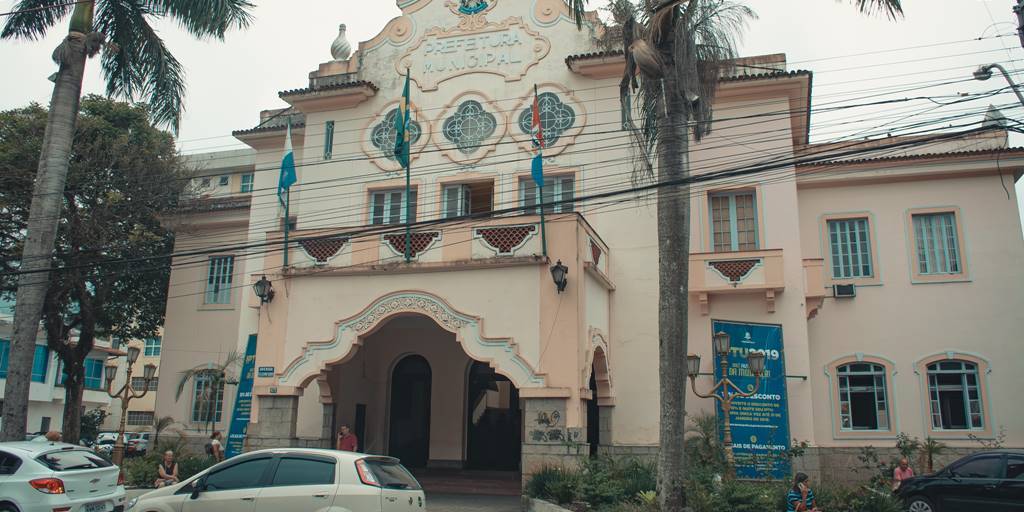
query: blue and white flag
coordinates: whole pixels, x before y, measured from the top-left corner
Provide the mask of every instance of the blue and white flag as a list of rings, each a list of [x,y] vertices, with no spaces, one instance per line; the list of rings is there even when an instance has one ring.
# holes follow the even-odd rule
[[[280,203],[285,206],[286,201],[285,197],[288,190],[297,180],[292,142],[291,137],[291,123],[289,119],[284,156],[282,161],[278,187],[277,191]]]

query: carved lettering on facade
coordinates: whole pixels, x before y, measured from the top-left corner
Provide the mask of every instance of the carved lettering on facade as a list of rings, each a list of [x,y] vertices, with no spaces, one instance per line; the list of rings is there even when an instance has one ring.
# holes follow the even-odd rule
[[[449,29],[435,28],[427,31],[422,38],[397,61],[396,70],[403,75],[408,67],[412,79],[424,91],[436,90],[441,82],[469,73],[486,73],[499,75],[509,82],[522,79],[530,68],[535,65],[549,53],[551,46],[549,41],[525,25],[521,18],[510,18],[500,23],[479,23],[469,29],[462,25]]]

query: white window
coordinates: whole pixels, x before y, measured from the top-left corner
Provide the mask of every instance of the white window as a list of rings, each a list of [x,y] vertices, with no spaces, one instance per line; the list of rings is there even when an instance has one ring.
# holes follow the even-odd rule
[[[144,377],[136,377],[132,376],[132,388],[138,392],[141,392],[145,387],[145,381]],[[158,379],[159,378],[155,377],[150,380],[148,391],[152,392],[156,391],[158,386]]]
[[[254,175],[255,174],[251,173],[241,175],[240,193],[252,193],[254,186]]]
[[[145,340],[144,351],[145,356],[153,357],[160,356],[161,352],[161,338],[156,337],[154,338],[148,338]]]
[[[214,390],[213,377],[206,375],[199,375],[194,378],[194,389],[191,416],[193,423],[208,423],[221,421],[223,403],[224,387],[223,381],[219,381],[219,385]]]
[[[472,191],[469,185],[463,184],[455,185],[445,186],[443,190],[443,218],[451,218],[466,215],[470,213],[470,208],[472,195]]]
[[[521,206],[527,207],[542,204],[547,204],[543,211],[550,213],[562,213],[574,211],[575,186],[573,175],[564,175],[560,176],[545,176],[545,186],[543,190],[543,198],[539,197],[538,188],[531,177],[520,178],[519,189],[519,198]],[[534,213],[539,214],[541,209],[535,208]]]
[[[375,225],[404,223],[407,221],[406,214],[405,189],[380,191],[371,193],[371,223]],[[413,189],[410,193],[410,208],[411,218],[408,222],[416,222],[417,191]]]
[[[837,367],[841,426],[842,430],[889,430],[889,420],[886,387],[885,367],[879,364],[869,363],[852,363]]]
[[[713,246],[715,252],[722,252],[756,250],[758,246],[756,206],[754,192],[747,191],[734,193],[717,193],[710,195]]]
[[[979,429],[983,428],[983,416],[980,386],[977,365],[967,361],[952,360],[936,362],[928,365],[927,370],[932,425],[933,429],[956,430]]]
[[[918,273],[922,275],[937,274],[958,274],[962,272],[962,268],[955,212],[943,212],[942,213],[912,214],[918,264]]]
[[[154,422],[154,411],[128,411],[127,416],[127,424],[133,426],[151,426]]]
[[[205,300],[206,304],[231,304],[231,289],[233,274],[234,256],[216,256],[209,259],[208,273]]]
[[[827,222],[831,252],[832,275],[834,279],[864,278],[873,276],[871,244],[869,234],[869,224],[867,218],[844,219],[830,220]]]

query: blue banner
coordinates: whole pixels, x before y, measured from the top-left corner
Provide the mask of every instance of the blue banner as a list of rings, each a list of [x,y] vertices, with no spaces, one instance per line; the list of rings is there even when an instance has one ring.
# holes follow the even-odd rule
[[[258,337],[254,334],[249,336],[238,385],[231,420],[230,428],[225,449],[225,458],[230,458],[243,452],[248,425],[251,416],[252,394],[254,376],[255,356]]]
[[[713,333],[724,332],[730,336],[727,377],[746,393],[754,389],[755,378],[748,368],[747,355],[750,351],[762,351],[765,355],[765,369],[756,394],[749,398],[737,398],[733,401],[730,418],[737,477],[753,479],[773,478],[778,479],[788,478],[790,474],[789,462],[786,456],[790,446],[785,365],[781,325],[775,325],[713,321]],[[722,378],[720,363],[716,354],[715,374],[717,379]],[[719,425],[723,425],[722,410],[718,408]]]

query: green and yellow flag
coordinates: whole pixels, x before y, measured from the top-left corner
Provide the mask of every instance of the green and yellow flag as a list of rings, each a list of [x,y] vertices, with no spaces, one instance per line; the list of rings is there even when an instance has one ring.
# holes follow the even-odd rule
[[[395,119],[396,137],[394,151],[394,155],[403,168],[408,168],[410,163],[410,126],[411,120],[410,97],[410,82],[409,71],[407,71],[403,95],[399,108],[399,114]]]

